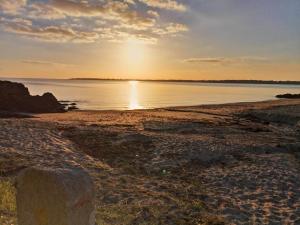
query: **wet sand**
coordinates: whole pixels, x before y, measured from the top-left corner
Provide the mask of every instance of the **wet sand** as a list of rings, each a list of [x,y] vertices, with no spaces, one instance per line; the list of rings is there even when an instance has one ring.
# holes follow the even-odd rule
[[[162,109],[125,111],[77,111],[59,114],[49,114],[37,115],[33,118],[0,119],[0,172],[1,180],[13,180],[20,170],[29,166],[44,166],[57,168],[66,167],[81,167],[87,170],[93,178],[97,187],[97,224],[300,224],[300,100],[277,100],[265,102],[166,108]],[[8,221],[14,221],[15,213],[0,211]]]

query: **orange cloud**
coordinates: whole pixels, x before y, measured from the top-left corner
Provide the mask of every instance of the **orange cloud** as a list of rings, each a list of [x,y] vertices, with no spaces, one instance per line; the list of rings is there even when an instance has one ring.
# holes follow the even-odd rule
[[[163,9],[178,11],[182,11],[180,12],[186,11],[186,6],[177,2],[178,1],[172,0],[138,0],[140,1],[148,5],[148,6],[155,7]]]
[[[146,11],[140,10],[136,7],[130,7],[130,5],[135,5],[138,3],[132,0],[114,1],[106,1],[96,2],[92,1],[50,0],[44,3],[32,2],[28,2],[25,0],[18,0],[11,4],[12,1],[4,0],[0,6],[7,10],[3,12],[15,12],[15,18],[3,16],[0,22],[5,31],[41,40],[59,42],[94,42],[101,38],[113,41],[123,41],[127,39],[136,39],[148,43],[156,43],[161,37],[169,35],[173,36],[178,33],[187,31],[188,29],[186,25],[178,23],[169,23],[161,24],[159,20],[160,16],[158,12],[148,7],[156,7],[179,11],[184,6],[173,0],[163,1],[145,1],[146,5]]]
[[[68,27],[58,26],[46,26],[42,27],[34,26],[31,21],[23,19],[18,19],[6,20],[2,19],[0,22],[4,27],[6,31],[42,40],[50,41],[55,42],[66,42],[70,41],[75,42],[81,42],[85,43],[89,42],[93,42],[98,39],[99,35],[95,32],[89,32],[77,30]]]
[[[260,62],[260,63],[264,62],[268,62],[269,60],[266,58],[261,57],[257,57],[253,56],[254,57],[246,57],[228,58],[223,57],[207,58],[192,58],[184,59],[183,62],[190,63],[204,63],[223,64],[228,64],[245,63],[252,63],[256,62],[256,63]]]
[[[27,0],[1,0],[0,3],[0,10],[4,12],[4,13],[13,14],[17,13],[19,10],[27,4]]]

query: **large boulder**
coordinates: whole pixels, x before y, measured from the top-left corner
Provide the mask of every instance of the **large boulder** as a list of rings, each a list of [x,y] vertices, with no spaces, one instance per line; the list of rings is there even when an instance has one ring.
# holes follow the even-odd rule
[[[64,106],[58,102],[54,95],[50,93],[46,93],[41,96],[31,96],[27,88],[23,84],[7,81],[0,81],[0,110],[3,111],[16,112],[39,113],[47,113],[64,112]]]
[[[21,225],[95,225],[95,220],[94,206],[95,202],[95,192],[92,180],[87,173],[80,169],[55,169],[29,168],[22,172],[17,179],[17,208],[18,224]]]

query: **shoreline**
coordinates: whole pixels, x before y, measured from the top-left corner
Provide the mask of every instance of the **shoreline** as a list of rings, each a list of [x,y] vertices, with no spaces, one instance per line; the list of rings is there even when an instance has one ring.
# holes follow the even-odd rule
[[[5,77],[0,77],[0,80],[10,79],[17,80],[58,80],[73,81],[71,80],[78,81],[132,81],[151,82],[182,83],[201,83],[222,84],[264,84],[269,85],[267,84],[274,85],[300,85],[300,81],[294,80],[175,80],[171,80],[165,79],[167,80],[153,79],[125,79],[119,78],[121,79],[115,78],[53,78],[49,79],[41,78],[33,78],[19,77],[21,78],[15,77],[11,78]]]
[[[282,104],[289,104],[293,102],[298,103],[300,99],[278,99],[274,98],[276,99],[272,99],[260,101],[255,101],[239,102],[221,103],[219,104],[215,103],[209,104],[189,105],[183,105],[164,107],[151,108],[131,109],[104,109],[102,110],[98,109],[92,110],[94,109],[78,109],[70,111],[69,112],[120,112],[124,112],[145,111],[167,110],[187,108],[191,108],[212,107],[222,107],[236,105],[246,105],[267,104],[272,104],[272,103],[281,105]]]

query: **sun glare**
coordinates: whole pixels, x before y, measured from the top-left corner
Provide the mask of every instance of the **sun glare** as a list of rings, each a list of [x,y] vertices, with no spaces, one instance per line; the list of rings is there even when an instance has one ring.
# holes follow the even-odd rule
[[[146,63],[148,55],[147,50],[147,48],[145,44],[140,42],[136,40],[128,40],[124,45],[122,51],[122,58],[125,69],[126,72],[131,75],[132,74],[141,74],[145,72],[146,68]]]
[[[126,52],[128,60],[136,63],[141,62],[144,58],[144,53],[145,55],[144,48],[145,48],[144,44],[141,43],[137,41],[133,40],[128,40],[126,44]]]

